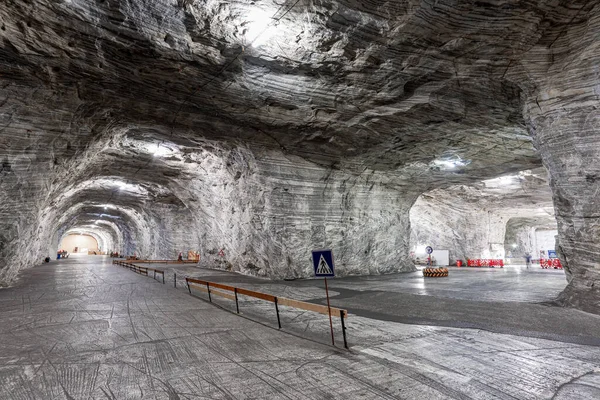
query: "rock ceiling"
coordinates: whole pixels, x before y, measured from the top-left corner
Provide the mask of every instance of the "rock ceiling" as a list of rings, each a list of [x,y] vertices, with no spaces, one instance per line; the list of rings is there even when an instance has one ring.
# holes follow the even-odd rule
[[[422,1],[355,3],[298,2],[224,3],[208,1],[105,1],[26,2],[9,0],[2,14],[7,101],[19,96],[29,106],[29,113],[53,116],[43,127],[62,133],[63,144],[56,139],[56,148],[76,153],[95,136],[106,130],[151,143],[170,139],[185,145],[196,144],[194,139],[205,138],[249,143],[280,150],[326,166],[378,169],[424,175],[423,180],[465,180],[455,174],[439,173],[430,164],[437,159],[464,159],[471,163],[464,171],[468,181],[541,165],[534,153],[522,114],[522,94],[527,85],[526,54],[536,42],[552,40],[560,33],[561,23],[571,22],[581,6],[557,7],[521,2],[479,2],[457,6],[456,2]],[[257,47],[248,40],[254,23],[249,17],[271,23],[259,33],[268,37]],[[95,124],[82,131],[76,124],[94,120]],[[17,111],[18,105],[5,104],[6,111]]]
[[[0,279],[12,280],[19,268],[40,258],[71,228],[104,231],[107,246],[150,256],[169,255],[184,248],[228,249],[223,267],[274,277],[307,275],[306,253],[316,243],[340,247],[340,262],[347,273],[379,273],[413,268],[408,258],[408,210],[421,192],[471,184],[540,167],[543,160],[552,177],[560,179],[564,164],[554,166],[551,116],[559,97],[553,87],[568,92],[565,68],[573,59],[588,60],[596,36],[598,1],[452,1],[448,0],[370,1],[304,1],[96,0],[5,0],[0,7],[0,252],[5,266]],[[587,80],[581,77],[580,90],[570,98],[583,98]]]

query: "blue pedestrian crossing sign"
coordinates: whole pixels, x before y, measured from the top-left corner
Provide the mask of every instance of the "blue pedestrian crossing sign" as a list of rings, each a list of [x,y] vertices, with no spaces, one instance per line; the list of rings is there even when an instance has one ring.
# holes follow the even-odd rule
[[[312,253],[314,271],[316,277],[331,277],[335,276],[332,250],[328,249],[324,250],[313,250]]]

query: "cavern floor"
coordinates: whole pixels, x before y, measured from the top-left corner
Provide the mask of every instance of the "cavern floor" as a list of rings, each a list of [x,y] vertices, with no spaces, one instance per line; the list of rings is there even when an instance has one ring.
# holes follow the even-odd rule
[[[375,276],[337,278],[330,280],[331,304],[348,310],[355,315],[378,320],[413,324],[482,329],[493,332],[541,338],[572,343],[600,345],[600,316],[552,305],[552,301],[567,284],[562,270],[543,270],[538,266],[529,268],[513,266],[499,269],[452,268],[448,278],[434,279],[423,279],[421,272]],[[172,271],[177,271],[178,275],[198,276],[210,281],[233,284],[260,291],[326,304],[322,280],[270,281],[223,271],[203,269],[192,266],[161,266],[169,270],[165,278],[172,285]]]
[[[16,287],[0,290],[0,386],[6,399],[180,399],[207,398],[311,399],[334,398],[515,399],[566,398],[591,399],[600,396],[600,348],[468,329],[434,327],[393,323],[349,315],[351,350],[347,352],[315,342],[327,337],[326,320],[283,309],[282,321],[286,332],[279,332],[271,326],[240,317],[172,287],[109,264],[110,260],[100,257],[86,257],[57,262],[24,271]],[[288,296],[315,294],[319,288],[287,288]],[[293,335],[303,325],[310,340]],[[251,314],[253,302],[241,302],[244,313]]]

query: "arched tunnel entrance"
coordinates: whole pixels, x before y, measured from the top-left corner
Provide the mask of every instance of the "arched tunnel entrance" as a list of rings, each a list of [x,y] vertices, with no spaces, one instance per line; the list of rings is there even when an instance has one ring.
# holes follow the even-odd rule
[[[567,286],[568,278],[557,255],[557,226],[547,174],[543,167],[483,181],[471,186],[458,185],[426,192],[417,199],[410,212],[411,224],[411,257],[416,265],[426,266],[430,263],[441,266],[460,265],[464,268],[482,269],[491,267],[502,271],[503,275],[494,275],[515,288],[523,283],[523,289],[540,295],[539,300],[552,301],[558,292]],[[523,298],[523,293],[513,292],[485,285],[493,277],[480,274],[472,277],[475,281],[473,285],[465,285],[465,292],[481,297],[481,291],[497,290],[496,299],[510,301]],[[434,250],[431,256],[426,252],[426,246],[431,246]],[[479,278],[485,278],[480,282],[475,282]]]
[[[69,233],[64,237],[59,245],[58,251],[64,250],[70,253],[76,254],[101,253],[103,250],[103,246],[99,244],[97,239],[93,236],[89,234],[77,233]]]

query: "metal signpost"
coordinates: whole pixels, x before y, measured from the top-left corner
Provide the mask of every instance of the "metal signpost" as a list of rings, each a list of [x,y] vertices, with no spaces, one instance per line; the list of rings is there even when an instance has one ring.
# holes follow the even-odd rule
[[[432,266],[431,261],[431,255],[433,252],[433,248],[431,246],[427,246],[426,249],[426,251],[428,255],[428,266]]]
[[[332,250],[328,249],[323,250],[312,250],[313,265],[315,277],[322,277],[324,278],[326,293],[331,335],[332,345],[335,345],[333,329],[329,296],[328,291],[327,277],[335,277],[334,267],[333,256]]]

